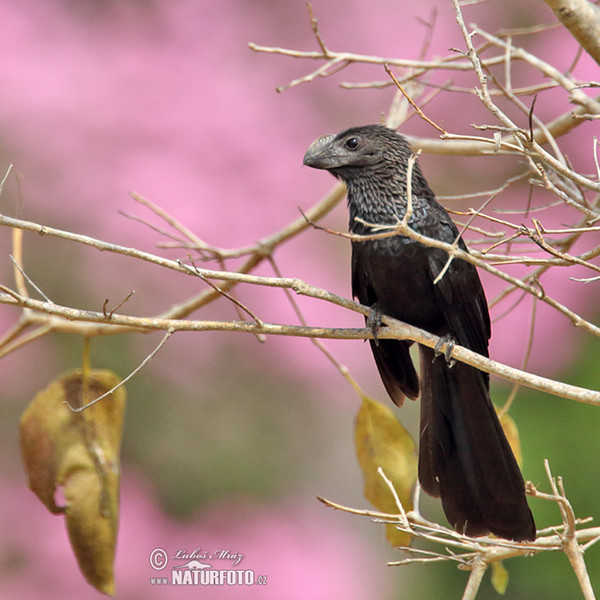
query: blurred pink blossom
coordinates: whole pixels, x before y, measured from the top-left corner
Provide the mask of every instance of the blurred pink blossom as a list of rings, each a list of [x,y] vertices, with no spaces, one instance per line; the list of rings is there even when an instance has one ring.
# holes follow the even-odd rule
[[[361,599],[369,595],[369,580],[376,577],[379,590],[384,591],[390,581],[383,564],[377,564],[371,551],[343,525],[344,519],[330,519],[331,512],[320,505],[309,509],[296,505],[292,499],[277,506],[257,505],[244,501],[220,506],[195,519],[179,523],[167,517],[153,501],[151,490],[138,481],[133,472],[126,472],[121,495],[121,519],[115,567],[116,598],[164,598],[167,590],[184,598],[300,599],[308,597],[318,600],[339,597]],[[23,483],[3,480],[2,484],[5,500],[0,527],[0,595],[4,598],[100,598],[100,594],[88,585],[79,571],[68,541],[64,518],[50,515]],[[266,576],[266,585],[249,586],[182,586],[175,588],[151,584],[151,577],[170,577],[171,569],[187,561],[172,559],[178,551],[193,552],[200,548],[212,554],[222,551],[244,555],[236,566],[231,560],[206,560],[215,569],[250,569],[258,576]],[[164,549],[169,556],[168,568],[161,572],[150,567],[150,553],[157,548]]]
[[[297,207],[307,208],[334,183],[329,177],[300,168],[304,148],[319,134],[359,122],[375,121],[388,104],[390,93],[350,92],[337,89],[334,82],[318,81],[278,95],[272,90],[313,65],[254,53],[247,48],[248,40],[307,48],[315,47],[304,5],[279,6],[270,16],[265,7],[251,6],[231,0],[214,6],[192,2],[118,3],[74,5],[66,1],[52,6],[27,0],[17,5],[6,2],[0,49],[6,58],[1,69],[3,85],[0,113],[5,160],[14,161],[23,176],[24,216],[118,242],[150,248],[156,234],[116,213],[120,210],[150,217],[126,196],[131,189],[148,196],[210,243],[227,248],[250,244],[298,217]],[[449,4],[433,2],[420,4],[418,11],[399,19],[381,20],[381,14],[394,14],[400,7],[388,0],[380,0],[376,10],[359,2],[348,3],[340,13],[332,4],[314,4],[325,37],[332,48],[416,58],[427,28],[415,20],[429,18],[434,5],[439,12],[429,54],[436,55],[462,43]],[[296,276],[348,296],[348,244],[317,232],[309,232],[276,255],[284,275]],[[188,279],[175,287],[165,286],[155,268],[141,271],[142,281],[123,277],[132,261],[119,263],[119,278],[104,254],[86,254],[94,279],[85,282],[94,296],[124,297],[129,288],[139,290],[134,301],[148,310],[162,310],[200,285]],[[301,302],[311,323],[360,324],[360,319],[317,302]],[[293,314],[282,295],[242,290],[254,306],[268,302],[270,320],[289,320]],[[298,356],[293,339],[274,355],[295,357],[321,377],[330,372],[316,351]],[[445,113],[460,114],[463,96],[445,96],[444,106],[434,101],[427,109],[443,122]],[[495,12],[490,5],[469,13],[484,26],[510,21],[510,12]],[[548,356],[535,345],[532,358],[534,368],[558,366],[569,350]],[[553,311],[544,312],[545,330],[569,337],[567,321]],[[513,354],[514,343],[495,333],[494,348],[500,361]],[[530,318],[525,305],[504,319],[510,331]],[[438,194],[446,191],[436,178],[437,157],[422,159]],[[383,73],[362,67],[344,73],[343,78],[383,78]],[[565,287],[566,301],[586,302],[580,286]],[[344,230],[346,216],[341,206],[329,223]],[[355,344],[340,345],[341,360],[351,362]],[[469,98],[468,124],[477,113],[486,118],[482,108]],[[543,21],[549,15],[531,10],[524,18]],[[569,54],[552,44],[549,59]],[[542,113],[555,113],[543,99],[537,107]],[[279,36],[273,29],[273,21],[286,26]],[[412,119],[407,130],[424,126]],[[579,150],[588,161],[591,148]],[[589,63],[582,59],[579,68],[589,69]]]

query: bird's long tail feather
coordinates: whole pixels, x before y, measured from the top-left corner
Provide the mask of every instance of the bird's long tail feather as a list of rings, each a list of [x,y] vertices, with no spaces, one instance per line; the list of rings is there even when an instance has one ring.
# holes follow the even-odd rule
[[[443,357],[435,357],[434,350],[420,346],[421,380],[422,389],[419,464],[419,479],[424,490],[429,494],[440,497],[447,519],[456,530],[474,536],[483,535],[490,532],[503,538],[522,541],[535,539],[535,525],[526,500],[523,478],[490,399],[484,375],[479,370],[458,362],[450,369]]]

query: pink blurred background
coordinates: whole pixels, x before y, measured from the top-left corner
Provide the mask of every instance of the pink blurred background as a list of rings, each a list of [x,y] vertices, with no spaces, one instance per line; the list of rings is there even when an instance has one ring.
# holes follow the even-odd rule
[[[127,212],[163,225],[128,196],[132,189],[164,208],[208,243],[225,248],[246,246],[288,224],[336,185],[330,176],[301,167],[304,151],[315,137],[353,125],[378,121],[392,99],[393,89],[350,91],[338,88],[339,81],[385,80],[382,67],[360,67],[277,94],[274,88],[306,73],[317,64],[250,52],[248,42],[309,50],[316,49],[304,1],[189,1],[0,1],[0,172],[15,165],[1,199],[4,214],[179,258],[183,252],[156,249],[158,234],[119,213]],[[352,425],[358,397],[308,340],[272,338],[262,345],[252,336],[206,333],[177,335],[130,385],[123,453],[122,511],[116,563],[117,598],[163,598],[168,591],[150,584],[152,549],[229,549],[244,553],[243,567],[268,576],[266,587],[167,590],[182,597],[289,599],[428,597],[437,589],[422,567],[397,571],[384,566],[399,555],[385,545],[383,528],[324,508],[314,499],[318,494],[351,506],[367,507],[352,444]],[[0,596],[8,598],[97,598],[78,573],[61,518],[49,516],[25,485],[18,449],[17,420],[27,401],[63,370],[80,365],[82,340],[60,334],[35,343],[0,361],[2,396],[1,474],[4,503],[0,524]],[[26,234],[23,259],[27,273],[54,302],[99,310],[106,297],[114,305],[134,289],[135,293],[122,311],[149,317],[204,289],[200,281],[68,243]],[[330,49],[418,59],[433,6],[439,11],[428,58],[447,54],[450,47],[464,47],[449,1],[314,1],[314,9]],[[348,242],[312,229],[279,249],[274,258],[284,274],[350,296]],[[540,305],[530,366],[537,373],[593,386],[582,354],[591,342],[554,311]],[[491,173],[485,158],[464,160],[425,156],[420,160],[432,187],[442,195],[492,188],[515,169],[515,159],[501,159]],[[158,344],[160,334],[95,339],[92,344],[93,365],[127,375]],[[488,30],[549,22],[554,18],[542,3],[490,2],[468,9],[467,17]],[[526,350],[532,302],[528,298],[494,326],[491,356],[519,367]],[[597,314],[595,289],[567,279],[590,274],[571,269],[551,271],[543,280],[545,291],[589,319]],[[469,123],[490,121],[471,96],[442,94],[428,108],[426,113],[458,133],[469,133]],[[371,395],[385,399],[366,343],[329,341],[327,345]],[[295,322],[294,314],[281,291],[237,287],[238,296],[266,321]],[[542,481],[540,456],[562,461],[549,432],[545,439],[524,407],[521,432],[532,478]],[[529,49],[566,70],[577,50],[568,34],[554,30],[532,39]],[[310,324],[360,326],[360,318],[309,299],[298,299]],[[590,125],[584,125],[564,141],[571,161],[584,172],[592,172]],[[535,109],[542,118],[554,118],[569,109],[564,93],[542,94]],[[2,283],[12,285],[10,230],[0,231]],[[192,316],[199,319],[236,319],[232,306],[222,299]],[[464,576],[445,564],[438,569],[440,586],[465,584]],[[436,136],[428,125],[414,117],[402,129],[414,135]],[[348,215],[341,205],[325,221],[330,228],[345,230]],[[18,320],[18,310],[0,306],[0,324],[4,331]],[[597,66],[583,56],[576,74],[597,80]],[[516,188],[501,201],[522,208],[527,188]],[[411,403],[400,415],[414,432],[419,408]],[[502,290],[500,282],[482,274],[489,300]],[[513,300],[495,307],[492,316],[502,315]],[[527,578],[522,576],[520,592],[527,598]],[[552,400],[553,411],[563,410],[561,401]],[[439,517],[435,501],[426,505]],[[476,85],[469,76],[461,84]]]

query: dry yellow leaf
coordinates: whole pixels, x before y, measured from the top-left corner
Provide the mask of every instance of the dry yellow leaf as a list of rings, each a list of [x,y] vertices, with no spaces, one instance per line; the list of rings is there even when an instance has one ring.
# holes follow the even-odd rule
[[[361,407],[357,416],[355,430],[355,445],[364,480],[364,495],[378,510],[392,514],[398,514],[398,508],[392,492],[378,471],[379,466],[391,482],[405,511],[412,510],[412,490],[417,478],[417,459],[414,440],[397,419],[391,410],[376,400],[363,396]],[[392,524],[386,524],[386,537],[393,546],[406,546],[410,544],[411,536],[401,532]]]
[[[505,594],[509,581],[509,573],[504,566],[503,561],[500,561],[492,563],[491,583],[497,593],[501,595]]]
[[[507,413],[503,413],[499,418],[502,427],[519,466],[522,467],[522,456],[520,442],[519,432],[515,422]]]
[[[21,448],[29,486],[53,514],[65,513],[70,540],[81,570],[88,582],[105,594],[114,595],[113,568],[118,520],[120,472],[119,457],[125,402],[125,391],[122,386],[112,394],[80,413],[73,412],[64,402],[75,408],[88,403],[111,389],[119,383],[119,378],[110,371],[90,371],[84,379],[81,370],[73,370],[62,375],[37,394],[23,413],[20,423]],[[58,506],[55,500],[55,492],[61,486],[66,506]]]

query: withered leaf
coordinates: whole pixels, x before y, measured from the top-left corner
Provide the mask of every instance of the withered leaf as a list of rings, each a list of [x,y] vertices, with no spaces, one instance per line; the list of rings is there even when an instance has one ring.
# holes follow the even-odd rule
[[[100,370],[90,371],[85,379],[81,370],[73,370],[63,374],[35,396],[22,415],[20,423],[21,449],[29,486],[52,513],[65,513],[70,541],[82,572],[89,583],[105,594],[114,595],[113,567],[118,519],[120,471],[119,458],[125,402],[125,391],[122,386],[112,394],[80,413],[73,412],[64,402],[75,408],[88,403],[116,386],[120,380],[113,372]],[[55,494],[61,486],[66,506],[56,505]]]
[[[519,433],[517,426],[514,420],[506,413],[503,414],[499,413],[499,420],[519,466],[522,467],[522,457]]]
[[[503,561],[499,561],[492,563],[491,583],[497,593],[501,595],[504,595],[508,586],[509,580],[509,574],[508,570],[504,567]]]
[[[414,441],[389,408],[377,401],[366,396],[362,396],[362,403],[357,416],[355,430],[355,443],[358,460],[364,477],[364,496],[380,511],[392,514],[398,514],[398,508],[392,492],[378,471],[380,466],[386,476],[392,483],[402,505],[407,512],[412,509],[412,490],[417,478],[417,460]],[[386,524],[386,538],[394,546],[408,546],[411,541],[411,536],[401,532],[392,524]]]

